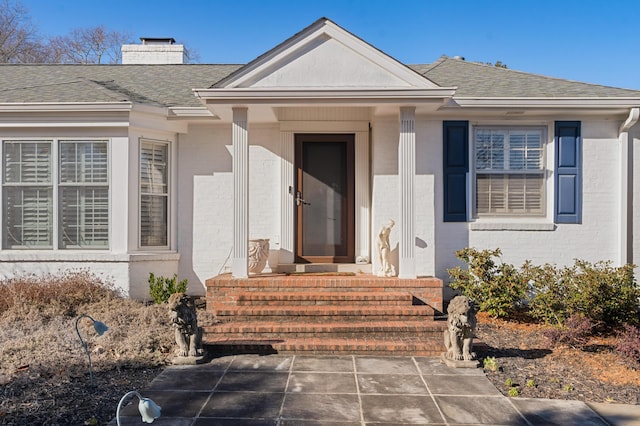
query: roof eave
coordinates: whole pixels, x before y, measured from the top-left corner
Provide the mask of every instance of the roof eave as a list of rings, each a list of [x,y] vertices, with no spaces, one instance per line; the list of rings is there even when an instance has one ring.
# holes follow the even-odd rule
[[[18,103],[0,103],[0,112],[117,112],[130,111],[133,107],[133,103],[129,102],[45,102],[25,103],[22,102]]]
[[[212,88],[208,89],[194,89],[195,96],[209,104],[263,104],[267,103],[280,104],[314,104],[335,102],[340,103],[358,103],[389,102],[396,103],[401,102],[418,103],[427,102],[431,103],[435,100],[448,100],[452,98],[455,92],[455,88],[421,89],[415,88],[403,89],[369,88],[347,89],[339,88],[331,89],[321,88],[315,89],[305,88],[267,89],[245,88]]]
[[[490,98],[478,97],[455,97],[453,100],[458,107],[491,108],[563,108],[589,109],[596,108],[630,108],[640,106],[640,97],[539,97],[535,98],[509,97],[494,97]]]

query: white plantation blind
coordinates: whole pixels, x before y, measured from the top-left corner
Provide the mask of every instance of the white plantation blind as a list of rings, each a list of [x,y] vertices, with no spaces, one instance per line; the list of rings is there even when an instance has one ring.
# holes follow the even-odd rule
[[[8,249],[29,248],[71,248],[75,249],[94,248],[108,248],[109,224],[108,141],[64,141],[51,140],[47,141],[3,141],[3,247]],[[54,242],[54,228],[60,237]]]
[[[476,202],[475,209],[477,215],[498,215],[502,214],[523,215],[541,215],[544,211],[544,165],[543,160],[544,128],[512,128],[476,128],[474,141],[476,190],[475,197]]]
[[[168,187],[168,144],[154,141],[142,141],[140,151],[140,242],[141,246],[168,246],[168,198],[169,194]]]
[[[3,207],[4,217],[3,248],[52,248],[53,197],[52,192],[52,141],[6,141],[4,145]]]
[[[61,225],[60,244],[61,248],[108,248],[109,219],[108,148],[106,141],[92,141],[88,142],[68,141],[61,141],[60,146],[60,221]]]

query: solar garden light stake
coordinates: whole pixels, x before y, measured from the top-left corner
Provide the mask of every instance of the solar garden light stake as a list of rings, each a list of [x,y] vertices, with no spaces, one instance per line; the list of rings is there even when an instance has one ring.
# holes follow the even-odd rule
[[[156,418],[160,417],[161,413],[161,407],[159,406],[151,399],[142,397],[137,391],[129,391],[121,398],[117,407],[116,416],[117,425],[120,426],[120,410],[123,403],[127,397],[131,396],[135,396],[139,399],[138,408],[139,412],[142,417],[143,422],[148,423],[152,423]]]
[[[93,379],[92,364],[89,350],[87,344],[83,340],[80,333],[78,326],[79,320],[84,317],[89,318],[93,323],[94,328],[100,337],[108,330],[108,326],[102,322],[98,321],[94,319],[90,316],[86,314],[82,314],[76,319],[75,328],[81,343],[87,355],[89,363],[90,381],[91,385],[93,385]]]

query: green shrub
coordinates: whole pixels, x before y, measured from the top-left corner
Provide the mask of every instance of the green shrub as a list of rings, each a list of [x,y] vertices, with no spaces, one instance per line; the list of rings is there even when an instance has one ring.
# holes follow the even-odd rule
[[[560,326],[571,316],[579,315],[585,317],[600,328],[611,329],[626,323],[634,325],[640,324],[640,288],[635,280],[633,273],[634,265],[630,264],[619,267],[612,267],[610,262],[597,262],[593,264],[583,260],[576,260],[573,266],[559,268],[555,265],[547,264],[538,267],[527,260],[519,270],[512,265],[497,261],[502,251],[498,248],[491,250],[478,250],[474,248],[466,248],[455,253],[457,257],[467,263],[467,268],[456,267],[448,270],[451,279],[450,286],[476,302],[480,311],[486,312],[496,317],[508,317],[517,312],[524,312],[535,319]]]
[[[626,323],[637,323],[640,306],[640,289],[635,281],[633,274],[634,265],[629,264],[616,268],[611,266],[609,262],[598,262],[594,264],[576,259],[574,266],[561,268],[547,264],[543,266],[533,266],[528,262],[523,265],[522,272],[531,287],[528,302],[529,314],[534,318],[561,326],[570,316],[581,315],[601,326],[608,328],[616,327]]]
[[[574,275],[568,300],[570,314],[582,313],[596,323],[604,324],[609,327],[616,327],[625,323],[638,324],[638,315],[640,308],[640,289],[634,279],[633,270],[635,266],[629,264],[616,268],[611,266],[610,262],[598,262],[594,264],[585,261],[577,260],[573,269]]]
[[[177,282],[177,274],[170,278],[160,276],[156,277],[153,273],[150,273],[148,283],[149,281],[149,286],[150,296],[155,303],[158,304],[166,303],[172,294],[182,292],[186,292],[188,283],[187,279]]]
[[[533,265],[527,260],[522,267],[522,273],[529,286],[529,290],[527,294],[527,303],[528,313],[532,318],[559,326],[569,317],[567,301],[569,290],[566,284],[568,279],[567,274],[567,269],[560,270],[554,265],[546,264],[541,266]]]
[[[466,248],[455,252],[456,256],[468,264],[468,269],[457,267],[447,270],[451,278],[450,287],[461,292],[476,302],[480,311],[486,312],[496,317],[507,317],[515,312],[520,308],[527,289],[527,282],[522,274],[512,265],[500,262],[496,263],[495,258],[499,258],[501,252],[499,248],[492,250],[478,250],[474,248]]]

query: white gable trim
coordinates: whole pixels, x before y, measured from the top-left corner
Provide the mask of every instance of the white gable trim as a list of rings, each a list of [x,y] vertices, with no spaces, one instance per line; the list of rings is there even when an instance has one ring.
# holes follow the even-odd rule
[[[313,24],[232,74],[215,85],[218,88],[244,88],[255,87],[257,82],[286,65],[293,59],[309,53],[318,46],[328,40],[332,40],[351,51],[355,55],[365,59],[383,70],[395,79],[402,82],[400,86],[425,89],[441,89],[439,86],[395,59],[389,56],[340,27],[326,18],[322,18]]]

